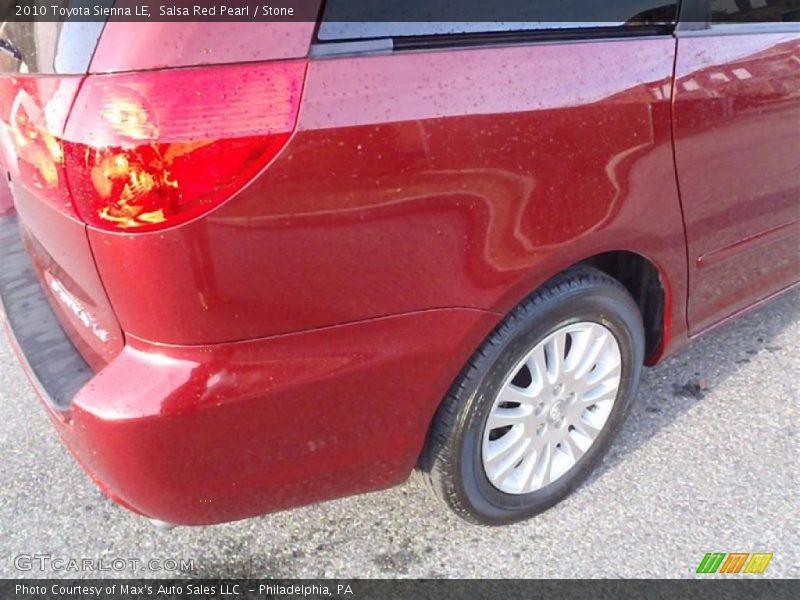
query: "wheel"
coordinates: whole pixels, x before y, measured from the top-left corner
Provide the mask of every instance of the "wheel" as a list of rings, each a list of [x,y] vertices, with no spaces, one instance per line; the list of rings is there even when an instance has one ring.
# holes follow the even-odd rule
[[[644,335],[640,312],[630,294],[619,282],[594,268],[580,267],[561,274],[523,301],[498,325],[466,365],[436,413],[419,465],[420,474],[436,496],[461,517],[476,523],[495,525],[526,519],[551,507],[575,489],[599,462],[628,413],[638,384],[644,357]]]

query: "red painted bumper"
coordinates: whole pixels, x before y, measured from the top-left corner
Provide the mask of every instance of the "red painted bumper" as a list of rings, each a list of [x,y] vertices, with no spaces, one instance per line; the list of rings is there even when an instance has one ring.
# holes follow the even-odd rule
[[[141,514],[175,524],[207,524],[238,519],[336,497],[385,488],[405,480],[416,462],[432,415],[464,361],[499,317],[469,308],[421,312],[254,341],[207,346],[183,347],[152,345],[133,340],[77,394],[67,418],[51,413],[67,446],[99,486],[116,501]]]

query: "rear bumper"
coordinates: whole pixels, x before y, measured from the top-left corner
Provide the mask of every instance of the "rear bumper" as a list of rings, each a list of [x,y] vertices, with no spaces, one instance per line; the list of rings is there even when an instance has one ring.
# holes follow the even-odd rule
[[[70,400],[68,410],[56,411],[18,337],[18,328],[7,328],[29,374],[42,396],[65,443],[92,478],[112,499],[141,514],[174,524],[207,524],[233,520],[341,496],[385,488],[405,480],[418,458],[431,417],[463,362],[496,321],[496,315],[470,309],[448,309],[414,313],[253,341],[194,347],[163,346],[131,339],[120,354],[85,383]]]
[[[53,410],[62,413],[68,411],[71,400],[79,390],[93,377],[94,373],[67,336],[50,306],[37,276],[35,268],[22,242],[16,216],[0,216],[0,309],[6,316],[6,321],[19,355],[25,362],[43,396]]]

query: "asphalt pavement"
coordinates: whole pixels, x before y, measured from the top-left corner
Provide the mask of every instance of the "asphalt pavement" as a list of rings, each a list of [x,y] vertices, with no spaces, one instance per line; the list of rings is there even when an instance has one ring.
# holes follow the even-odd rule
[[[706,552],[771,552],[774,556],[763,577],[800,577],[800,503],[798,499],[798,412],[800,408],[800,292],[794,292],[713,332],[645,374],[631,417],[599,471],[566,501],[532,521],[504,528],[475,527],[453,518],[413,480],[396,489],[219,526],[160,531],[106,499],[86,477],[62,445],[4,339],[0,338],[0,577],[84,576],[309,577],[691,577]],[[97,567],[109,568],[114,559],[139,561],[134,570],[91,572],[52,571],[53,559],[88,559]],[[50,558],[25,560],[37,553]]]

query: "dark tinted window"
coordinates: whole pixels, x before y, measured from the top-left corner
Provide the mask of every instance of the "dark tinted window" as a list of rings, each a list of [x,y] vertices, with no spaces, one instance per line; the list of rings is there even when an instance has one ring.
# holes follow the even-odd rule
[[[715,23],[761,22],[785,22],[800,21],[800,0],[711,0],[711,20]]]
[[[319,33],[319,39],[329,40],[484,32],[566,29],[593,27],[616,27],[671,24],[675,22],[677,11],[677,0],[402,0],[328,0]]]

